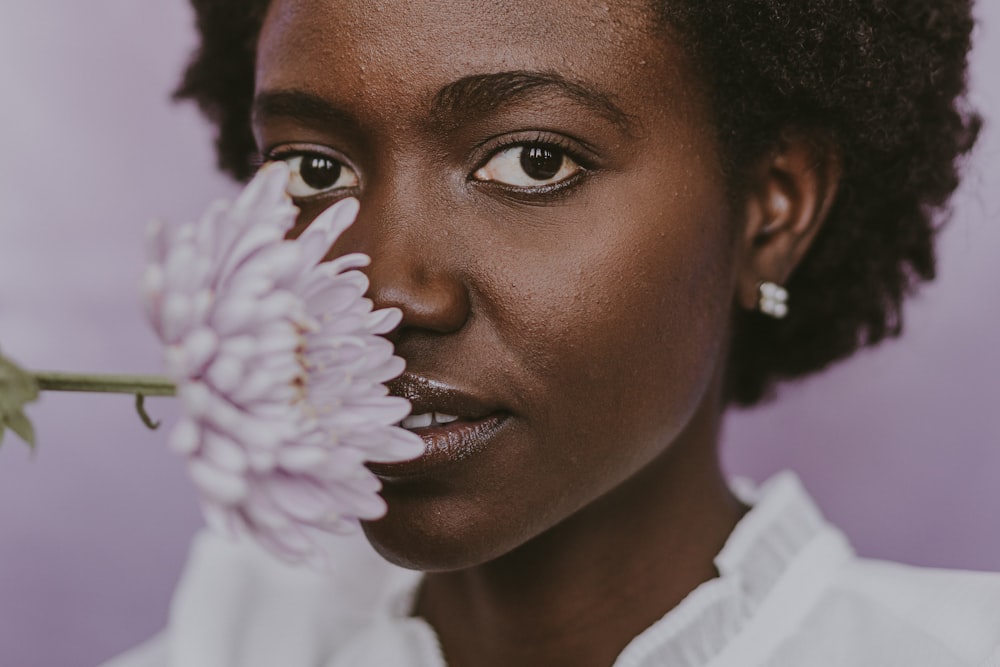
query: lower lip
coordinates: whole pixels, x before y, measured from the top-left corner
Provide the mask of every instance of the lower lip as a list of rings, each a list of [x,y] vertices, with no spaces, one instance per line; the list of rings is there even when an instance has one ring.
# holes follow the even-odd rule
[[[471,458],[488,447],[491,441],[501,429],[508,419],[507,414],[495,414],[476,421],[457,421],[442,425],[410,429],[424,440],[425,448],[423,454],[412,460],[394,463],[368,463],[367,467],[382,480],[395,480],[423,476]]]

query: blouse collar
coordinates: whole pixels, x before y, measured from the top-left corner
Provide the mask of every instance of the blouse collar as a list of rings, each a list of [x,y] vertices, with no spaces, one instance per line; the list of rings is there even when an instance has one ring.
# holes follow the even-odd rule
[[[652,667],[660,664],[675,667],[713,667],[732,664],[748,667],[756,663],[751,653],[767,652],[767,646],[776,644],[798,622],[830,582],[836,569],[854,554],[843,535],[824,519],[794,473],[783,471],[758,488],[746,480],[734,480],[732,489],[752,509],[740,520],[714,561],[720,576],[698,586],[680,604],[630,642],[617,659],[613,667]],[[422,638],[424,646],[437,655],[428,657],[422,664],[444,664],[431,627],[411,614],[420,578],[409,576],[398,579],[400,586],[390,593],[386,608],[391,618],[384,620]]]
[[[666,664],[678,667],[700,667],[733,663],[748,667],[757,663],[740,645],[753,646],[760,652],[767,644],[775,644],[793,628],[830,582],[836,569],[854,554],[842,533],[825,520],[795,474],[787,471],[773,477],[759,488],[741,478],[733,483],[733,490],[751,509],[736,526],[714,561],[720,576],[701,584],[664,617],[634,639],[620,655],[613,667],[647,667]]]

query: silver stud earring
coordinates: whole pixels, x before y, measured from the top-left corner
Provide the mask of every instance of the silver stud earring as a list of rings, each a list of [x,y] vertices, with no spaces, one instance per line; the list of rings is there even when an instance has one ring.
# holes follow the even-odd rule
[[[775,319],[783,319],[788,313],[788,291],[781,286],[773,282],[765,281],[758,284],[758,311]]]

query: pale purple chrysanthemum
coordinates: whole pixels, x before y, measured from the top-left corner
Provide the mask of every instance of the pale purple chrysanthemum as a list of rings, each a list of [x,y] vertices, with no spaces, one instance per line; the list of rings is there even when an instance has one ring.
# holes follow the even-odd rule
[[[369,281],[357,268],[367,265],[369,257],[357,253],[320,263],[334,241],[353,221],[359,208],[355,199],[341,201],[319,216],[296,241],[284,239],[299,213],[285,193],[290,173],[284,164],[265,166],[232,205],[222,201],[210,207],[199,223],[185,225],[173,233],[154,223],[148,242],[149,265],[143,277],[143,298],[149,320],[164,345],[168,373],[177,384],[183,415],[168,438],[171,448],[186,456],[209,525],[231,534],[247,534],[284,560],[323,564],[320,534],[349,531],[362,519],[376,519],[386,512],[379,481],[362,463],[366,461],[396,461],[414,457],[422,451],[421,438],[394,425],[410,412],[408,400],[388,395],[383,383],[401,374],[404,364],[383,336],[401,321],[398,309],[373,310],[373,303],[364,297]]]

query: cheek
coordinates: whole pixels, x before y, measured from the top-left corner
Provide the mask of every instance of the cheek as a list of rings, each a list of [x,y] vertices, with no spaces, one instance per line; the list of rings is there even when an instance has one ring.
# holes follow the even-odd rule
[[[577,461],[582,469],[618,470],[603,483],[606,489],[651,459],[677,437],[703,399],[719,368],[726,344],[732,295],[732,250],[727,211],[714,205],[715,197],[679,196],[669,200],[638,198],[638,202],[609,208],[602,214],[587,206],[586,221],[577,220],[574,236],[543,252],[520,251],[519,272],[507,275],[502,302],[511,304],[497,328],[508,336],[507,346],[521,351],[521,362],[530,369],[533,412],[528,423],[542,441],[561,444],[561,464]]]

